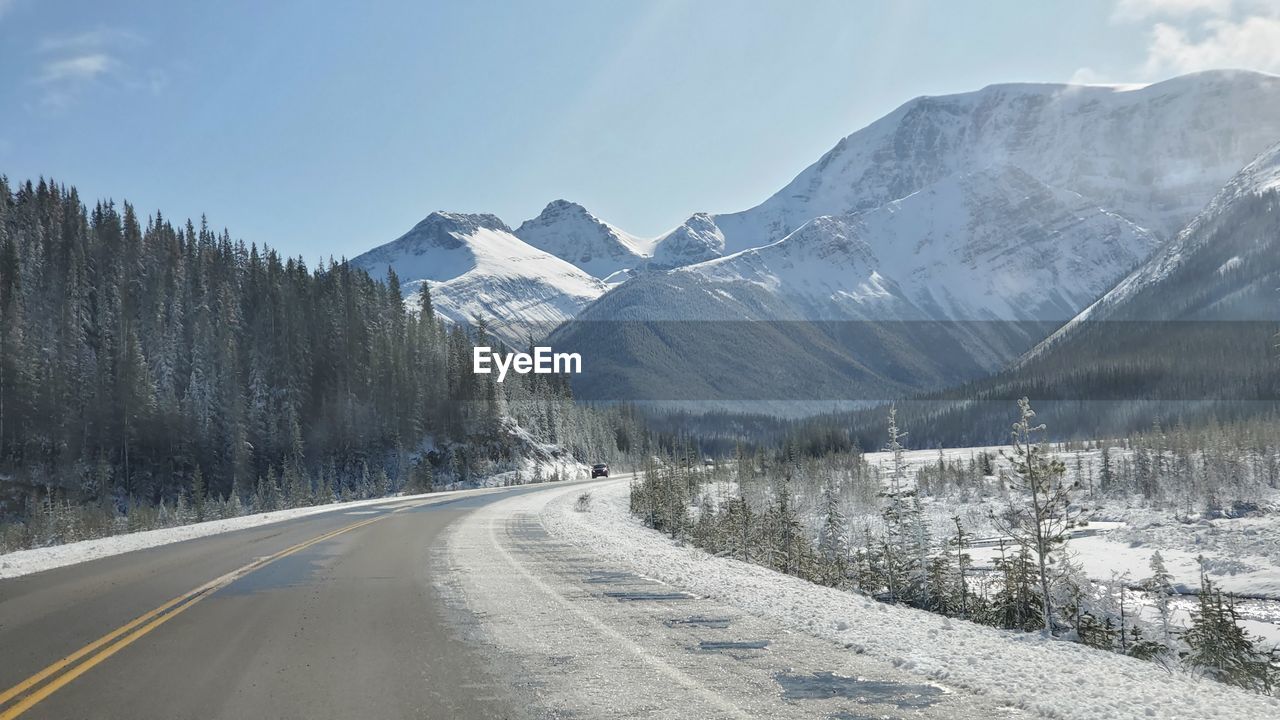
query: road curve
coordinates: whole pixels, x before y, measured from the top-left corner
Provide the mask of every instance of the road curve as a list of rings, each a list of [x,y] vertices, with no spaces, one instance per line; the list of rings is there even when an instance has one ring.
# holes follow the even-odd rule
[[[518,718],[530,715],[526,700],[514,695],[499,658],[461,639],[456,622],[437,595],[428,556],[442,530],[460,517],[504,497],[548,490],[551,486],[530,487],[351,508],[130,553],[0,581],[0,720],[54,718]]]
[[[1024,718],[1018,709],[932,684],[878,659],[641,575],[600,553],[549,534],[541,514],[591,490],[627,482],[624,477],[413,499],[394,499],[105,558],[0,582],[0,720],[51,718],[228,718],[529,718],[558,717],[762,718],[867,717],[924,720]]]

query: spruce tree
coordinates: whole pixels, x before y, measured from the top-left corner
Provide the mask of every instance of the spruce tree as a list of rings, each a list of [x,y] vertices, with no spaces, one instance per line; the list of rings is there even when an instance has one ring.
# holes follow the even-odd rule
[[[1064,467],[1061,461],[1051,456],[1044,436],[1046,429],[1044,424],[1032,425],[1035,415],[1026,397],[1019,400],[1019,420],[1013,424],[1012,441],[1013,489],[1023,497],[1014,500],[1004,514],[993,518],[1002,531],[1014,539],[1021,547],[1034,553],[1043,627],[1046,634],[1053,631],[1052,589],[1053,579],[1052,571],[1056,556],[1060,553],[1075,522],[1068,487],[1064,480]]]
[[[197,466],[194,471],[192,478],[191,489],[191,506],[194,512],[195,522],[201,522],[206,519],[207,501],[207,490],[201,468]]]
[[[848,548],[846,520],[841,508],[838,486],[833,479],[826,483],[823,490],[823,520],[819,535],[818,551],[821,559],[821,575],[823,584],[833,587],[842,587],[848,580]]]
[[[1171,616],[1171,600],[1175,592],[1172,582],[1172,576],[1166,568],[1161,555],[1158,551],[1154,551],[1148,563],[1152,574],[1142,582],[1142,587],[1148,594],[1157,610],[1161,631],[1161,641],[1165,647],[1172,647]]]
[[[1269,694],[1280,679],[1280,672],[1273,663],[1271,653],[1257,649],[1255,641],[1239,624],[1239,619],[1232,598],[1223,596],[1205,573],[1201,558],[1201,587],[1196,608],[1192,612],[1192,623],[1182,638],[1190,649],[1184,661],[1199,672],[1221,682]]]
[[[958,613],[963,617],[970,613],[970,606],[969,587],[967,579],[968,570],[971,560],[968,550],[970,546],[970,536],[964,529],[960,516],[956,515],[952,519],[956,527],[956,535],[950,540],[949,545],[955,549],[956,574],[959,596]]]

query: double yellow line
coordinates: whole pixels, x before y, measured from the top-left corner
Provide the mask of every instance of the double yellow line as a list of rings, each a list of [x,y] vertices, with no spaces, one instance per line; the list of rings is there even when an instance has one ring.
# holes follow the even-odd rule
[[[161,625],[230,583],[274,562],[324,541],[384,519],[393,513],[386,514],[357,522],[300,543],[271,555],[263,557],[169,601],[123,625],[71,654],[55,662],[0,694],[0,720],[13,720],[81,675]],[[415,506],[405,506],[392,512],[399,512]]]

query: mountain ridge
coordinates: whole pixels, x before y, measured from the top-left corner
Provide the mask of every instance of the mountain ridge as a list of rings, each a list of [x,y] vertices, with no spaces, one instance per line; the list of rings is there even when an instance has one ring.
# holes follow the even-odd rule
[[[898,200],[947,175],[995,164],[1014,164],[1048,185],[1076,192],[1167,238],[1193,217],[1231,175],[1280,136],[1280,76],[1250,71],[1205,71],[1142,86],[1108,86],[1047,83],[993,84],[972,92],[916,97],[844,138],[765,201],[746,210],[710,216],[726,239],[725,254],[777,241],[812,217],[855,213]]]

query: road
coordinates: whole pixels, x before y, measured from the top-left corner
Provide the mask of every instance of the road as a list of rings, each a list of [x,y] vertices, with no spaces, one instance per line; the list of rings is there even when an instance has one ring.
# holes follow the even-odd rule
[[[524,717],[527,705],[494,670],[501,667],[461,640],[429,577],[428,552],[448,524],[497,498],[541,490],[536,486],[493,493],[387,504],[328,513],[150,549],[0,581],[0,718],[297,718]],[[80,652],[71,663],[57,663]]]
[[[872,658],[630,572],[548,534],[538,516],[545,503],[626,479],[553,484],[364,506],[168,545],[0,581],[0,720],[50,718],[309,718],[754,717],[998,718],[1023,716],[1017,710],[927,683],[884,660]]]

